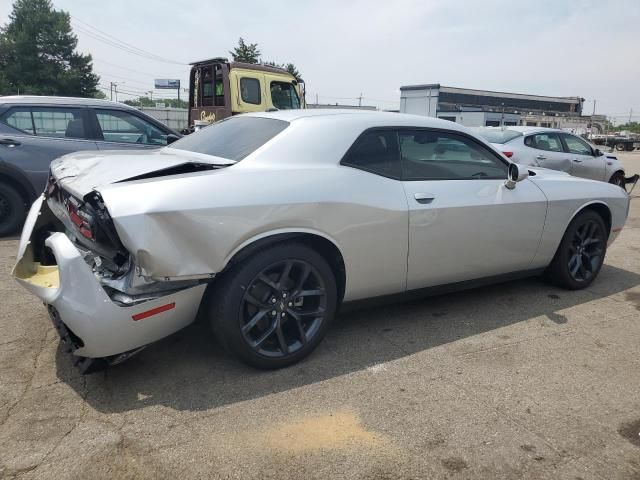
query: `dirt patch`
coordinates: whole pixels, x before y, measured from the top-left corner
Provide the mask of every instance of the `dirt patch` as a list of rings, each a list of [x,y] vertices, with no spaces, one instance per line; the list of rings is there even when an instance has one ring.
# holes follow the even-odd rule
[[[618,430],[618,433],[623,437],[629,441],[634,445],[640,447],[640,419],[633,422],[622,424]]]
[[[450,457],[442,460],[442,465],[448,470],[452,472],[459,472],[465,469],[469,468],[467,463],[462,458],[458,457]]]
[[[355,413],[349,410],[336,411],[338,412],[317,416],[311,416],[279,425],[264,432],[263,435],[268,445],[276,451],[286,451],[298,452],[340,449],[346,449],[356,447],[375,447],[385,443],[385,439],[380,435],[367,430],[363,427],[359,418]]]
[[[636,309],[640,311],[640,292],[629,291],[625,293],[626,300],[631,303],[636,307]]]

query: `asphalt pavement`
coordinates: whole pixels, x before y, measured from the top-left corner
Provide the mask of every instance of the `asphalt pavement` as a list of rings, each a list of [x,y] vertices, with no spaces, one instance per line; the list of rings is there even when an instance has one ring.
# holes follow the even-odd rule
[[[152,346],[120,366],[95,375],[79,376],[63,352],[43,306],[10,278],[18,240],[0,239],[0,478],[110,479],[127,478],[331,479],[336,478],[381,479],[459,478],[640,479],[640,200],[637,191],[626,228],[608,252],[605,266],[596,282],[587,290],[571,292],[550,286],[537,279],[512,282],[454,294],[343,314],[315,354],[298,365],[275,372],[258,372],[229,359],[212,341],[206,325],[196,324]],[[640,151],[621,155],[630,173],[640,172]]]

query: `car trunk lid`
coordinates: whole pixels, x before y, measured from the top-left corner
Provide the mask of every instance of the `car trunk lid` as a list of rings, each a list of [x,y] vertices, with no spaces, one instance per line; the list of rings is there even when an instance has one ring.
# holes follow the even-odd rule
[[[90,152],[79,152],[64,156],[54,161],[51,165],[51,174],[58,184],[62,188],[78,198],[82,198],[92,191],[102,186],[119,182],[216,169],[231,165],[236,162],[228,159],[168,148],[151,152],[145,151],[111,151],[102,153]]]

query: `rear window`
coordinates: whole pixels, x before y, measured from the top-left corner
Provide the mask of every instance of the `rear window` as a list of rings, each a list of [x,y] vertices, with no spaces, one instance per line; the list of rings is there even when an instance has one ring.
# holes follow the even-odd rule
[[[280,133],[288,126],[289,122],[270,118],[254,117],[244,117],[234,117],[217,122],[197,132],[192,133],[173,143],[169,147],[183,150],[215,156],[236,161],[243,159]]]
[[[472,129],[477,135],[483,138],[490,143],[504,144],[518,137],[524,135],[520,132],[506,129],[495,129],[475,128],[477,129]]]

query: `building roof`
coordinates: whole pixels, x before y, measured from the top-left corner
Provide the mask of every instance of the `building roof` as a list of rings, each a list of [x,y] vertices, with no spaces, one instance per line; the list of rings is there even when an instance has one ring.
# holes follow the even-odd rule
[[[451,93],[457,93],[473,95],[497,97],[510,98],[516,98],[547,101],[552,102],[573,103],[578,104],[585,100],[579,96],[573,97],[562,97],[535,95],[517,93],[482,90],[454,87],[446,86],[439,84],[422,84],[420,85],[415,85],[401,86],[400,91],[424,90],[431,89],[438,89],[442,92]]]

